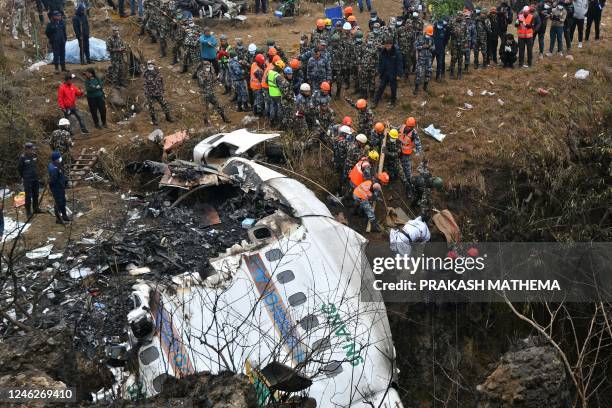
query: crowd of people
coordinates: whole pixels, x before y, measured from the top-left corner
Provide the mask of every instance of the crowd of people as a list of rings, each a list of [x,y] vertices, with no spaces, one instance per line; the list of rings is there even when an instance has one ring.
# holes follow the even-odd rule
[[[590,37],[591,25],[595,30],[595,40],[599,39],[601,15],[606,0],[541,0],[534,4],[508,3],[504,0],[498,6],[488,9],[471,6],[471,2],[453,15],[433,17],[419,0],[405,0],[401,15],[383,20],[368,1],[369,19],[360,22],[352,7],[344,7],[342,19],[318,18],[311,33],[301,35],[299,50],[295,55],[289,55],[271,38],[264,45],[246,44],[238,37],[232,45],[225,34],[217,35],[208,27],[202,27],[173,0],[144,0],[140,33],[159,45],[159,58],[166,58],[170,42],[172,64],[182,64],[181,74],[190,73],[200,87],[204,105],[204,123],[209,124],[211,105],[225,123],[230,121],[214,90],[220,83],[239,112],[251,112],[299,141],[318,139],[332,149],[334,167],[338,175],[338,193],[348,199],[352,198],[377,231],[379,227],[374,214],[374,202],[379,199],[382,186],[399,179],[405,186],[406,193],[421,210],[421,221],[426,223],[431,213],[431,190],[442,187],[442,180],[432,175],[424,159],[417,168],[418,174],[413,177],[412,158],[422,153],[415,117],[408,117],[400,126],[375,120],[373,110],[377,108],[389,87],[388,107],[395,107],[399,82],[414,76],[412,93],[428,92],[436,61],[435,82],[442,82],[448,72],[451,79],[460,79],[471,69],[485,69],[493,64],[508,68],[533,66],[533,43],[538,40],[540,58],[551,57],[556,45],[558,53],[571,49],[577,28],[579,49]],[[159,104],[168,122],[174,122],[170,106],[164,98],[163,77],[152,58],[147,63],[143,73],[146,104],[153,125],[159,125],[155,105]],[[106,84],[118,87],[126,86],[128,73],[126,54],[129,48],[121,37],[119,27],[114,27],[106,43],[111,62],[105,77]],[[67,38],[63,10],[50,8],[46,33],[54,52],[54,69],[66,71],[63,49]],[[86,95],[96,127],[106,127],[103,84],[91,67],[86,73]],[[75,102],[84,93],[72,83],[73,74],[67,73],[58,93],[58,103],[66,118],[75,114],[83,133],[89,133]],[[72,22],[76,37],[85,45],[89,34],[86,2],[78,1]],[[51,138],[51,148],[61,156],[67,154],[72,139],[68,128],[63,129],[61,125]],[[333,98],[340,99],[344,95],[345,101],[355,109],[356,122],[348,115],[340,121],[330,105]],[[84,65],[90,63],[88,51],[84,45],[81,60]],[[548,53],[545,45],[546,27],[550,26]],[[57,222],[64,222],[60,205]],[[446,64],[447,47],[450,54],[450,64]],[[349,98],[349,93],[358,96],[355,101]],[[359,12],[363,12],[364,4],[359,3]],[[516,38],[510,30],[516,26]]]

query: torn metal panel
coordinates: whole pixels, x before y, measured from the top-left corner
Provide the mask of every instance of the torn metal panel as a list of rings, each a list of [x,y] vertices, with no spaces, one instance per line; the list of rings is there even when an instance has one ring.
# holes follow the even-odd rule
[[[200,142],[194,149],[194,163],[221,163],[225,160],[233,156],[239,156],[244,154],[254,147],[266,141],[279,137],[280,133],[253,133],[245,129],[239,129],[229,133],[222,133],[213,135]]]
[[[216,171],[207,167],[184,161],[177,160],[168,164],[164,172],[164,175],[160,181],[159,186],[168,186],[186,189],[190,189],[199,186],[208,186],[219,185],[220,179]]]
[[[402,406],[397,393],[389,387],[396,377],[395,354],[384,304],[371,284],[374,276],[364,253],[365,238],[333,218],[325,206],[301,183],[244,159],[232,159],[222,168],[225,174],[242,175],[241,180],[265,189],[291,207],[293,217],[279,210],[258,220],[248,232],[248,239],[232,246],[209,263],[215,273],[206,277],[190,272],[175,277],[167,284],[142,282],[134,290],[134,309],[128,317],[132,342],[141,344],[138,354],[140,384],[148,397],[158,394],[165,375],[180,377],[196,372],[218,373],[224,371],[260,373],[270,364],[281,364],[296,372],[296,378],[306,378],[313,381],[304,391],[321,406],[355,407],[376,406],[397,408]]]

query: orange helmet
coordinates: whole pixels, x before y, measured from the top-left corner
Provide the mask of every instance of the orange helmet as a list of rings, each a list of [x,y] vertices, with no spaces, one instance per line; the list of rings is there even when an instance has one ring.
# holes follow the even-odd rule
[[[269,47],[268,54],[270,56],[276,56],[278,54],[276,48],[272,47],[270,49]]]
[[[331,86],[330,86],[329,82],[325,81],[321,83],[320,88],[321,90],[325,91],[329,91],[331,90]]]
[[[344,12],[345,16],[348,16],[353,14],[353,10],[352,7],[349,6],[344,8]]]
[[[364,99],[359,99],[356,101],[356,105],[355,105],[357,109],[362,109],[366,108],[367,104],[367,101]]]
[[[357,21],[355,16],[354,15],[350,15],[347,19],[348,22],[352,23]]]
[[[377,177],[378,179],[382,185],[386,185],[388,184],[390,179],[388,173],[386,172],[382,172],[377,175]]]
[[[374,130],[378,133],[382,133],[384,131],[385,127],[385,125],[383,123],[379,122],[377,122],[374,127]]]
[[[273,59],[272,57],[272,63],[276,63],[276,62],[281,60],[281,57],[277,55],[274,55]]]
[[[294,70],[299,68],[301,64],[299,60],[295,58],[289,62],[289,66]]]
[[[427,25],[425,28],[424,33],[429,36],[433,36],[433,34],[434,30],[433,25]]]
[[[342,124],[348,126],[352,126],[352,120],[349,116],[345,116],[342,121]]]
[[[411,127],[415,127],[416,125],[416,119],[413,117],[408,117],[406,121],[406,126]]]
[[[325,24],[325,21],[322,19],[318,19],[316,22],[317,29],[318,28],[324,28]]]

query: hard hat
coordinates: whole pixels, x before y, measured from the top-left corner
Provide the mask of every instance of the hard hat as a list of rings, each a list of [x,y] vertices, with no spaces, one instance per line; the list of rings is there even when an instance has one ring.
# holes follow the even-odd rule
[[[384,185],[386,185],[389,183],[390,179],[390,178],[387,172],[382,172],[377,175],[378,180]]]
[[[408,117],[405,123],[407,125],[405,126],[412,127],[416,126],[416,119],[413,117],[409,117],[409,119]]]
[[[363,38],[363,32],[359,30],[359,31],[356,32],[355,37],[361,39],[359,38]]]
[[[325,25],[325,21],[322,19],[318,19],[316,22],[316,26],[319,28],[323,28]]]
[[[356,17],[353,15],[352,15],[347,18],[347,22],[352,23],[357,21]],[[346,23],[345,24],[346,26]]]
[[[352,120],[349,116],[345,116],[342,121],[343,126],[344,125],[351,126],[352,124]]]
[[[325,21],[325,25],[327,26],[331,26],[332,24],[332,20],[328,18],[327,18],[323,21]]]
[[[522,10],[524,14],[525,13],[526,13],[530,11],[530,9],[528,5],[527,5],[525,6],[524,6]]]
[[[307,83],[302,83],[300,86],[300,91],[305,92],[310,92],[311,90],[311,88],[309,84]]]
[[[255,53],[257,51],[257,47],[256,44],[252,43],[250,45],[249,43],[247,50],[251,53]]]
[[[284,74],[289,75],[289,74],[293,74],[293,69],[290,67],[285,67],[284,70]]]
[[[355,105],[357,109],[362,109],[366,108],[367,104],[367,103],[366,99],[359,99],[356,101],[356,105]]]
[[[368,157],[371,159],[375,161],[378,161],[379,157],[379,153],[377,151],[373,150],[371,150],[370,152],[369,150]],[[363,136],[365,136],[364,134]]]
[[[345,15],[349,15],[353,14],[353,10],[352,7],[349,6],[344,8],[344,13]]]
[[[276,56],[278,54],[276,48],[272,47],[270,49],[269,47],[268,54],[270,56]]]
[[[425,28],[424,33],[429,36],[433,36],[434,29],[432,25],[427,25]]]
[[[352,130],[349,126],[345,125],[344,125],[339,128],[339,132],[347,134],[352,134]]]
[[[56,150],[52,152],[51,156],[51,160],[54,161],[55,161],[61,158],[61,153],[58,151]]]
[[[366,144],[368,140],[367,139],[366,135],[362,134],[358,134],[356,137],[356,141],[363,144]]]
[[[278,68],[283,69],[285,68],[285,64],[282,60],[278,59],[280,60],[278,60],[273,64]]]
[[[377,122],[374,126],[374,130],[378,133],[382,133],[384,131],[385,127],[385,125],[381,122]]]
[[[255,57],[255,62],[260,65],[263,65],[265,62],[265,57],[261,54],[257,54]]]
[[[275,55],[272,59],[272,63],[276,63],[276,62],[281,60],[281,57],[277,55]]]
[[[61,126],[70,126],[70,122],[69,120],[65,118],[61,118],[59,121],[58,125]]]
[[[438,177],[434,177],[432,180],[432,187],[438,190],[441,190],[443,187],[443,182],[442,178]]]
[[[391,129],[389,132],[389,136],[393,139],[397,139],[399,135],[397,129]]]
[[[219,38],[221,40],[227,40],[227,36],[225,34],[221,34]]]
[[[291,60],[289,64],[292,69],[298,69],[300,67],[301,63],[298,59],[295,58]]]
[[[321,83],[320,88],[321,90],[326,91],[330,91],[331,88],[329,82],[325,81]]]
[[[344,23],[342,27],[343,30],[351,30],[352,28],[351,24],[348,21]]]

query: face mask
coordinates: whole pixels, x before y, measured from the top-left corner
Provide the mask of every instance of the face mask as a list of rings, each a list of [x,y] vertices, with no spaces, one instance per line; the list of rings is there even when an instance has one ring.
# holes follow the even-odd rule
[[[147,69],[151,71],[154,70],[154,66],[153,65],[149,65],[148,64]]]
[[[413,12],[412,16],[414,17],[418,17],[418,13],[417,12]]]
[[[61,156],[58,160],[59,163],[62,163],[63,160]]]

